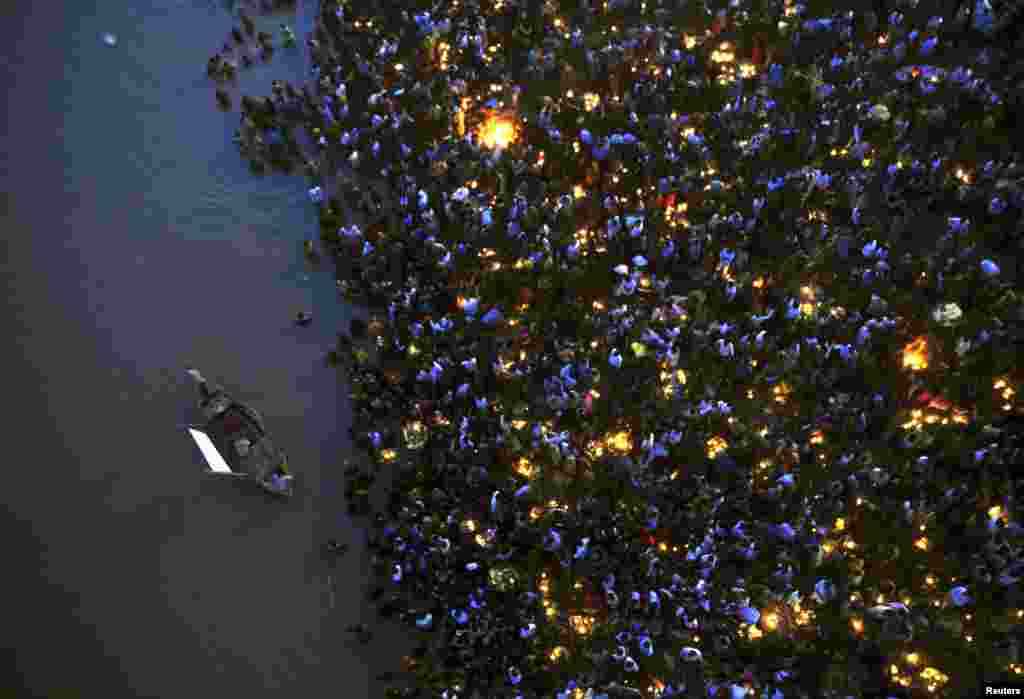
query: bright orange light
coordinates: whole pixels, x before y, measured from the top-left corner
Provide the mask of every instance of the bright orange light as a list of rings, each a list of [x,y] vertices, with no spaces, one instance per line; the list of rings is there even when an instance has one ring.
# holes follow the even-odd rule
[[[715,436],[708,440],[706,444],[707,450],[707,454],[709,458],[714,458],[728,447],[728,444],[725,439],[719,436]]]
[[[903,367],[908,368],[914,371],[922,370],[928,368],[928,350],[926,337],[920,336],[907,345],[903,351]]]
[[[610,448],[620,452],[627,452],[631,451],[633,447],[632,440],[629,433],[624,431],[613,434],[606,441],[607,446]]]
[[[506,116],[490,115],[477,133],[481,141],[487,148],[505,148],[515,139],[516,133],[516,126],[514,121],[510,118]]]
[[[531,478],[535,472],[535,468],[526,457],[521,457],[516,465],[516,472],[527,478]]]
[[[456,133],[461,139],[465,134],[465,114],[471,104],[471,100],[467,97],[463,97],[460,101],[460,105],[456,112]]]

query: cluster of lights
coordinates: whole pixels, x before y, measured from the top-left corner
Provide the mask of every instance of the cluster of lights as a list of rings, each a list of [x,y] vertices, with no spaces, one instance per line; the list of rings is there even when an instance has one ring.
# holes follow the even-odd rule
[[[792,606],[794,616],[794,620],[797,626],[806,626],[812,623],[814,619],[814,611],[803,607],[800,600],[797,599],[793,601]]]
[[[665,207],[664,214],[664,219],[670,228],[685,227],[689,227],[689,221],[685,216],[688,206],[686,202],[681,202],[678,204],[672,202]]]
[[[551,586],[547,571],[542,571],[537,586],[542,598],[542,606],[545,611],[545,615],[548,620],[552,620],[556,618],[558,613],[557,606],[550,598]],[[561,657],[561,652],[550,659],[554,661]],[[554,655],[558,648],[555,648],[552,652]]]
[[[773,386],[773,400],[780,405],[784,405],[787,403],[789,395],[793,392],[791,388],[786,382],[781,382]]]
[[[926,338],[920,335],[904,347],[902,363],[904,368],[908,368],[912,371],[920,371],[926,369],[929,364],[929,350]]]
[[[449,66],[450,44],[444,41],[440,41],[437,45],[436,51],[438,67],[441,72],[446,72]]]
[[[619,431],[619,432],[608,435],[603,445],[609,450],[623,454],[629,454],[633,449],[633,441],[631,435],[628,431]]]
[[[502,149],[507,147],[516,139],[517,131],[516,122],[512,116],[506,114],[490,113],[478,131],[478,136],[480,140],[486,147],[494,149]]]
[[[728,447],[728,444],[724,438],[720,436],[715,436],[706,441],[706,452],[708,457],[714,459]]]
[[[662,362],[659,374],[663,396],[667,399],[671,399],[681,387],[687,384],[687,377],[686,372],[682,369],[677,369],[673,372],[667,362]]]
[[[467,97],[462,97],[455,114],[455,121],[456,133],[459,138],[464,137],[466,132],[466,114],[472,103],[471,99]]]
[[[410,422],[403,426],[402,432],[407,448],[415,450],[420,449],[425,445],[427,438],[426,426],[420,420],[415,420]]]
[[[525,457],[521,457],[517,462],[515,468],[516,473],[528,479],[531,479],[537,475],[537,468]]]
[[[572,615],[569,619],[573,629],[578,635],[585,636],[589,635],[593,632],[595,621],[594,617],[586,615]]]
[[[812,317],[816,312],[818,305],[816,303],[817,293],[814,288],[805,285],[801,287],[800,292],[801,301],[799,308],[801,315],[805,317]]]
[[[1014,389],[1010,387],[1005,379],[1001,378],[995,381],[993,385],[994,390],[1000,391],[1001,398],[1006,401],[1002,406],[1003,411],[1010,411],[1013,407],[1009,401],[1016,393]]]
[[[921,430],[925,424],[931,425],[936,424],[946,425],[953,424],[967,424],[969,421],[968,415],[964,410],[953,407],[948,416],[933,412],[926,413],[924,409],[913,409],[907,422],[902,423],[901,426],[904,430]],[[934,401],[928,407],[934,407]],[[950,408],[938,408],[944,411]]]

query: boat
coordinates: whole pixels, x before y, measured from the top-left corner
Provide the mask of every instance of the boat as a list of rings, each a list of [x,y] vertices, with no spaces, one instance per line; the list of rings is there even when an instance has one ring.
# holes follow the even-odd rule
[[[254,483],[272,495],[287,498],[294,494],[295,479],[290,470],[285,452],[267,435],[262,418],[254,409],[236,401],[220,387],[211,387],[205,380],[197,379],[203,398],[200,404],[206,422],[186,425],[186,429],[198,447],[207,465],[207,475],[234,478]]]

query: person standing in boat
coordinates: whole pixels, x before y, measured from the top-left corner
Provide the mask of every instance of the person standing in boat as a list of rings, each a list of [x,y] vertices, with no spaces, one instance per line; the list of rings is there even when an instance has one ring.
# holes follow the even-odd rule
[[[235,402],[222,386],[215,384],[211,384],[197,369],[188,369],[187,373],[198,385],[201,397],[200,406],[203,412],[204,417],[209,421],[223,413],[229,408],[236,408],[255,423],[260,433],[265,435],[265,426],[261,415],[255,410],[250,407]]]
[[[293,478],[288,467],[286,454],[266,437],[266,432],[262,416],[253,408],[233,400],[223,387],[209,383],[197,369],[188,369],[187,373],[198,385],[201,397],[200,406],[208,426],[217,421],[216,431],[224,435],[232,446],[237,457],[243,460],[243,470],[254,475],[274,492],[283,493],[289,492]]]
[[[232,401],[226,391],[219,385],[209,383],[197,369],[188,369],[187,373],[198,385],[201,397],[200,407],[206,420],[211,420],[223,413],[231,406]]]

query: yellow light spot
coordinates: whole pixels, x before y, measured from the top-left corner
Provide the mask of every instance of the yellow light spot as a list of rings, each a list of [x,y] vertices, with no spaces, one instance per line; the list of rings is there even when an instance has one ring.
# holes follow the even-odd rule
[[[779,616],[773,612],[763,616],[763,626],[768,631],[776,631],[779,625]]]
[[[929,542],[926,537],[922,537],[914,541],[914,547],[922,551],[927,551],[929,546]]]
[[[928,350],[926,338],[920,336],[906,346],[903,351],[903,366],[914,371],[922,370],[928,367]]]
[[[729,446],[725,439],[719,436],[716,436],[709,439],[706,444],[708,458],[715,458]]]
[[[838,531],[843,531],[845,528],[845,520],[842,518],[837,518],[835,522],[835,529]]]
[[[516,472],[527,478],[532,478],[537,470],[535,468],[526,457],[521,457],[516,465]]]
[[[394,460],[397,456],[397,452],[393,449],[388,448],[381,451],[381,458],[386,462],[390,462]]]
[[[485,122],[478,133],[481,142],[488,148],[505,148],[516,138],[516,125],[514,120],[507,116],[491,115]]]
[[[783,382],[774,386],[773,389],[774,399],[776,403],[785,404],[791,392],[791,389],[787,383]]]
[[[864,630],[864,625],[862,620],[858,618],[852,618],[851,621],[851,625],[856,634],[861,634]]]
[[[632,451],[633,446],[631,437],[628,432],[623,431],[613,434],[607,439],[606,443],[609,448],[623,453]]]
[[[575,632],[580,635],[587,635],[591,633],[593,629],[594,623],[593,617],[578,615],[574,615],[570,617],[570,622],[572,625]]]

